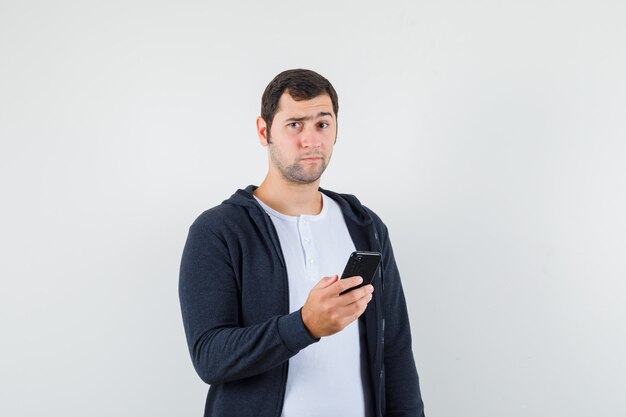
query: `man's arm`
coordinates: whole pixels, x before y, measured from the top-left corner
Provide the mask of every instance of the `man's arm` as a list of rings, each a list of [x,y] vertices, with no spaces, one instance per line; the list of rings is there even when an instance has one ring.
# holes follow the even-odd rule
[[[201,379],[209,384],[216,384],[257,375],[280,365],[305,347],[317,341],[307,331],[303,323],[300,311],[281,316],[277,316],[253,326],[241,327],[239,315],[239,292],[228,248],[222,239],[204,226],[194,224],[190,227],[181,262],[179,284],[179,294],[184,325],[189,349],[194,366]]]
[[[384,334],[384,360],[385,378],[386,416],[424,417],[424,408],[419,385],[419,381],[413,357],[410,327],[406,303],[398,270],[386,227],[383,225],[381,240],[383,244],[384,306],[385,323]]]
[[[221,238],[205,227],[192,225],[189,232],[181,263],[179,293],[188,345],[195,369],[202,379],[211,385],[253,376],[278,366],[321,337],[336,333],[355,320],[362,314],[372,297],[373,286],[366,286],[340,296],[341,292],[359,283],[360,276],[339,281],[338,276],[324,278],[312,289],[303,308],[293,313],[274,317],[257,325],[242,327],[239,315],[241,297],[227,245]]]

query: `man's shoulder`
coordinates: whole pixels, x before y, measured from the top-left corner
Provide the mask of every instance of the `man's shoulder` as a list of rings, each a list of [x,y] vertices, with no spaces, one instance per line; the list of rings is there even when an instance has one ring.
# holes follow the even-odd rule
[[[338,202],[344,212],[347,212],[365,223],[373,222],[375,226],[384,228],[385,224],[377,213],[372,209],[362,203],[360,199],[353,194],[338,192],[325,189],[322,191]]]
[[[214,230],[220,230],[229,225],[235,223],[240,222],[246,208],[224,202],[223,202],[222,203],[206,210],[196,217],[196,218],[190,227]]]
[[[226,222],[235,221],[240,218],[246,212],[248,208],[254,206],[255,203],[251,193],[252,189],[256,187],[251,185],[243,189],[238,189],[229,197],[224,200],[219,204],[203,211],[195,220],[191,226],[218,226]]]

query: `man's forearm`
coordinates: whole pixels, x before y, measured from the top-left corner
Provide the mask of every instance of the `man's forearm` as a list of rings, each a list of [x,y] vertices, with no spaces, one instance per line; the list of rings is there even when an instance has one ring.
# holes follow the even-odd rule
[[[202,380],[209,384],[217,384],[249,377],[262,373],[282,364],[307,345],[314,342],[301,323],[300,312],[298,311],[287,315],[273,318],[263,323],[246,327],[232,327],[216,328],[203,332],[193,340],[188,340],[193,363],[196,370]]]

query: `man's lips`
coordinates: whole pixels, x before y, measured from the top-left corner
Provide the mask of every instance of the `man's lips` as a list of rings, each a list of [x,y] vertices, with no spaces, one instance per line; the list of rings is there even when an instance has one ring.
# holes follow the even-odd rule
[[[303,161],[316,161],[322,159],[322,156],[312,155],[310,156],[306,156],[300,159]]]

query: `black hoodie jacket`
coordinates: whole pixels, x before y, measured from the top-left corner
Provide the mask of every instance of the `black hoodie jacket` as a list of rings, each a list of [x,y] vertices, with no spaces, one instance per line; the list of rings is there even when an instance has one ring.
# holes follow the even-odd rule
[[[284,399],[289,359],[307,346],[318,341],[310,336],[303,323],[300,311],[289,313],[287,272],[278,236],[271,220],[252,195],[256,186],[249,186],[244,190],[239,190],[220,205],[203,212],[190,227],[180,266],[179,295],[187,341],[193,364],[201,379],[210,385],[205,408],[205,417],[280,416]],[[320,188],[321,192],[333,199],[340,205],[350,234],[357,250],[378,251],[382,253],[381,267],[373,282],[374,296],[360,320],[360,328],[366,335],[370,395],[374,403],[376,416],[424,416],[423,405],[412,352],[410,326],[403,292],[386,227],[377,215],[363,205],[352,195],[334,193]]]

